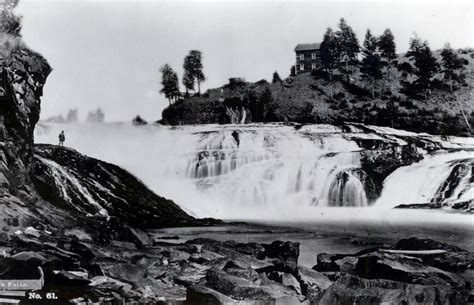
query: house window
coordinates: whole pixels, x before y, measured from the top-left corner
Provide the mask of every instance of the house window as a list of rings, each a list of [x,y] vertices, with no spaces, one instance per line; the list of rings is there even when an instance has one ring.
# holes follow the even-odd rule
[[[311,66],[312,70],[315,70],[316,68],[316,64],[314,63],[313,62]]]
[[[300,54],[299,56],[301,57],[298,59],[303,60],[304,60],[304,54]]]
[[[316,53],[311,53],[311,59],[316,59]]]
[[[304,71],[304,64],[301,64],[300,67],[300,71]]]

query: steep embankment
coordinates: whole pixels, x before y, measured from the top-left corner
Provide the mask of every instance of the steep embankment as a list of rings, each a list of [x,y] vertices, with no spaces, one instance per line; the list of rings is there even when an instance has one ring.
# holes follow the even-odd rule
[[[110,217],[115,217],[135,227],[144,228],[152,228],[189,225],[198,223],[195,219],[187,214],[172,201],[159,196],[152,192],[139,180],[118,166],[85,156],[72,149],[48,145],[37,145],[35,149],[35,160],[32,170],[32,180],[39,194],[47,201],[70,212],[74,215],[94,215],[105,218]]]
[[[459,55],[464,63],[466,78],[464,83],[455,85],[452,92],[442,73],[438,73],[433,80],[431,94],[426,98],[421,91],[414,91],[412,85],[415,77],[408,72],[410,65],[405,55],[400,55],[387,77],[377,82],[375,90],[375,99],[371,93],[371,83],[361,75],[359,67],[355,67],[349,82],[342,73],[337,73],[331,83],[322,72],[305,73],[289,77],[280,82],[270,83],[264,80],[253,83],[243,81],[239,79],[231,79],[229,83],[218,88],[210,89],[200,97],[191,97],[175,103],[165,109],[162,114],[162,123],[173,125],[185,124],[259,122],[286,122],[339,124],[345,121],[392,127],[399,129],[436,134],[458,135],[470,132],[466,120],[474,121],[474,105],[472,98],[474,79],[474,50],[459,50]],[[434,53],[439,60],[439,51]]]

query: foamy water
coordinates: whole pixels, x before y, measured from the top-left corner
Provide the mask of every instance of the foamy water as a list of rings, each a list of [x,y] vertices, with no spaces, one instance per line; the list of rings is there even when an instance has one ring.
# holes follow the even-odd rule
[[[201,217],[208,216],[226,219],[328,221],[409,222],[440,222],[472,224],[472,216],[436,211],[390,210],[398,204],[430,201],[452,169],[454,161],[474,157],[474,141],[454,138],[442,144],[448,147],[467,148],[462,151],[431,156],[418,163],[398,169],[386,179],[381,197],[375,202],[369,202],[361,182],[359,146],[336,127],[329,125],[315,125],[305,126],[297,132],[292,126],[276,125],[207,125],[176,127],[152,126],[134,126],[130,124],[46,124],[37,126],[35,142],[57,144],[57,136],[62,129],[66,132],[66,145],[87,155],[119,165],[133,173],[157,193],[173,200],[191,214]],[[466,177],[448,200],[472,199],[474,188]],[[376,130],[385,137],[393,137],[402,142],[397,136],[416,136],[416,134],[389,129]],[[380,138],[381,134],[373,133],[364,134],[356,130],[362,138]]]

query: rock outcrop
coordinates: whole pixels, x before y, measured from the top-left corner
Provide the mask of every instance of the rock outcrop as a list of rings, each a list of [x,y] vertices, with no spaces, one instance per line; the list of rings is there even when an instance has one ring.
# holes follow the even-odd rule
[[[368,249],[355,254],[336,254],[332,255],[324,253],[318,254],[318,264],[312,268],[322,272],[335,281],[333,285],[319,295],[316,304],[381,304],[385,303],[402,304],[467,304],[471,283],[462,276],[463,272],[473,268],[473,255],[469,252],[450,245],[441,243],[428,239],[411,238],[400,240],[394,247],[384,249],[378,248]]]
[[[14,274],[26,279],[39,277],[38,266],[44,274],[44,287],[36,292],[42,296],[49,292],[54,292],[58,298],[54,304],[98,302],[136,302],[143,304],[306,304],[314,305],[339,304],[467,304],[469,295],[470,283],[462,276],[465,269],[472,269],[472,254],[456,247],[430,240],[413,238],[401,240],[393,247],[368,249],[352,255],[318,255],[318,264],[314,270],[298,265],[299,243],[277,241],[270,244],[223,242],[207,239],[196,239],[181,243],[153,242],[139,245],[122,240],[114,239],[106,246],[93,242],[83,230],[78,228],[72,233],[66,232],[26,229],[14,235],[7,235],[0,240],[0,248],[5,250],[5,255],[0,258],[0,269],[6,274]],[[138,230],[143,237],[146,233]]]
[[[83,217],[87,215],[105,218],[113,217],[134,227],[145,228],[155,228],[196,224],[195,219],[187,214],[173,202],[157,195],[151,191],[135,177],[119,167],[96,159],[85,156],[72,149],[48,145],[36,145],[35,150],[35,160],[31,172],[31,178],[35,187],[42,198],[58,207],[67,210],[73,215]]]
[[[36,192],[30,178],[29,174],[33,160],[33,132],[40,115],[40,99],[45,81],[51,70],[50,66],[42,56],[26,47],[19,37],[0,33],[0,165],[0,201],[2,205],[0,212],[0,226],[9,228],[13,224],[26,224],[45,220],[46,211],[52,214],[50,220],[62,214],[47,203],[43,202]]]

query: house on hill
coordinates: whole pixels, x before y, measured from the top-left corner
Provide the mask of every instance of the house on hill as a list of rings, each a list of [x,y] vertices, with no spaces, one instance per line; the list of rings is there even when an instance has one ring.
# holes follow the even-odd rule
[[[294,49],[296,55],[295,70],[295,74],[309,71],[314,70],[319,68],[321,64],[320,53],[320,43],[301,43],[296,45]]]

